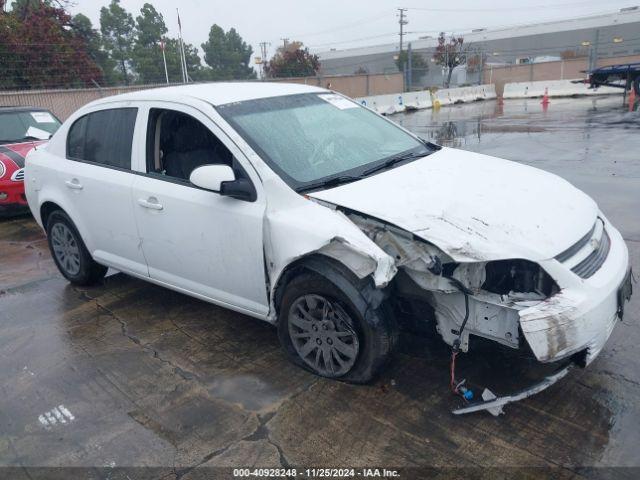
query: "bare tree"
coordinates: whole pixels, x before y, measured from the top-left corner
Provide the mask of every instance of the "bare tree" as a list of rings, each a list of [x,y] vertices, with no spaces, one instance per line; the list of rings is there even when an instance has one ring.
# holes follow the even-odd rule
[[[441,32],[438,38],[438,45],[433,56],[435,63],[442,66],[447,70],[445,86],[447,89],[450,85],[451,78],[454,68],[458,66],[466,63],[468,50],[464,44],[464,38],[452,36],[447,40],[444,32]]]

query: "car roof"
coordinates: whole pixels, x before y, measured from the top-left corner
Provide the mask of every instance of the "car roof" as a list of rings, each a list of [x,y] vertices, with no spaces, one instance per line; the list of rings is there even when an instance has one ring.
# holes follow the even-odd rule
[[[323,88],[301,84],[266,82],[254,81],[256,82],[218,82],[176,86],[142,90],[109,97],[92,102],[92,106],[117,101],[134,101],[155,100],[185,102],[189,103],[189,99],[198,99],[216,106],[248,100],[305,93],[327,92]]]
[[[41,111],[50,112],[45,108],[39,107],[23,106],[0,106],[0,113],[23,112],[37,111]]]

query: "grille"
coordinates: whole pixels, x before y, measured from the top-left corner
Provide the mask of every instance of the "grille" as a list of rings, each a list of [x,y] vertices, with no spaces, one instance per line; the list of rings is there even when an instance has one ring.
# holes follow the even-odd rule
[[[586,258],[571,269],[575,273],[579,276],[586,279],[592,276],[598,271],[605,261],[608,255],[610,248],[610,239],[605,229],[604,230],[597,249],[596,249]]]
[[[566,264],[576,275],[586,279],[594,275],[604,263],[608,255],[610,248],[610,239],[605,228],[604,221],[599,217],[589,232],[580,239],[573,245],[555,257],[556,260]]]
[[[19,169],[12,175],[11,180],[16,181],[24,181],[24,169]]]

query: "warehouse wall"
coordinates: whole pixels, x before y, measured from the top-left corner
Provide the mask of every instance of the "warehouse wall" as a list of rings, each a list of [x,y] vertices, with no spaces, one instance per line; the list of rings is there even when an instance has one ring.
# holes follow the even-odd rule
[[[589,62],[587,57],[561,61],[522,65],[514,65],[495,67],[487,66],[484,71],[483,83],[490,84],[495,84],[497,94],[502,95],[505,83],[526,82],[544,80],[552,80],[585,78]],[[622,64],[640,62],[640,55],[633,55],[631,56],[625,56],[609,58],[599,58],[596,66],[601,67],[618,64]]]

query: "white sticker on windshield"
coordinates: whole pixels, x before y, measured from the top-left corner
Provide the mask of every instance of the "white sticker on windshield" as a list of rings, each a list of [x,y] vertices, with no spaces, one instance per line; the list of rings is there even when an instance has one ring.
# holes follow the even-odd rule
[[[34,120],[38,123],[55,123],[55,120],[52,115],[48,112],[31,112],[31,115]]]
[[[342,110],[347,109],[353,108],[357,108],[359,105],[339,95],[333,94],[322,94],[324,95],[319,95],[319,97],[329,103],[338,108]]]
[[[25,136],[30,137],[31,137],[42,140],[47,140],[51,137],[51,133],[33,126],[30,126],[26,132]]]

